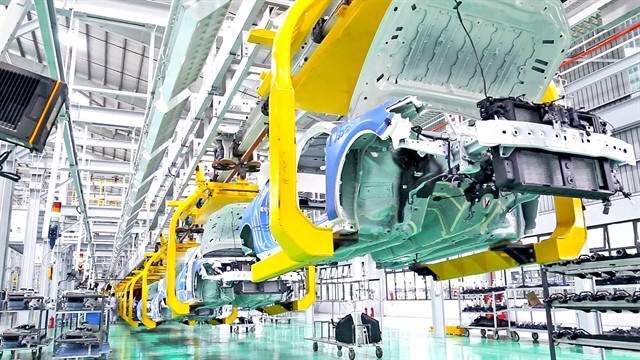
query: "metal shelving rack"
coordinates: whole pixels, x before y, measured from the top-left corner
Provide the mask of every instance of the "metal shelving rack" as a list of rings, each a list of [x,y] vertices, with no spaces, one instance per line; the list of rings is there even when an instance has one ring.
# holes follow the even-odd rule
[[[509,326],[498,326],[498,314],[506,313],[507,318],[506,322],[510,324],[509,309],[508,301],[506,301],[506,290],[494,291],[489,290],[471,294],[462,292],[464,291],[461,287],[459,290],[458,303],[460,328],[465,329],[464,336],[469,336],[469,330],[479,329],[482,337],[486,337],[487,331],[489,330],[493,332],[493,339],[497,341],[500,337],[498,332],[502,331],[509,331]],[[484,302],[485,296],[490,296],[493,311],[489,312],[463,312],[462,304],[465,301],[473,300],[475,302]],[[465,325],[463,322],[463,314],[482,315],[480,316],[492,315],[494,326],[481,326]],[[501,294],[505,297],[506,309],[496,310],[496,297]]]
[[[521,319],[519,318],[518,313],[527,313],[529,316],[530,323],[534,323],[534,313],[539,312],[546,312],[545,306],[537,307],[519,307],[515,306],[518,292],[535,291],[542,291],[543,287],[532,286],[530,287],[507,288],[507,303],[513,301],[514,306],[508,305],[508,311],[513,312],[514,316],[513,320],[517,325]],[[540,333],[545,333],[547,329],[533,328],[525,328],[512,325],[511,321],[509,321],[508,331],[512,341],[518,342],[520,338],[519,332],[531,333],[533,341],[538,341]],[[555,331],[559,329],[557,323],[555,314],[560,311],[566,311],[566,309],[552,309],[552,326]],[[549,290],[564,291],[574,290],[573,286],[561,285],[563,286],[551,286]],[[544,323],[548,327],[550,323]],[[508,295],[514,295],[511,297]]]
[[[97,293],[89,293],[83,294],[70,293],[59,296],[58,300],[54,330],[53,359],[77,359],[92,358],[97,359],[101,358],[105,359],[107,355],[111,350],[108,340],[109,328],[109,311],[106,311],[105,302],[105,296]],[[81,319],[86,320],[87,314],[98,314],[99,318],[98,323],[98,328],[95,333],[95,337],[90,337],[69,339],[65,337],[66,332],[77,330],[80,324]],[[82,300],[83,307],[81,309],[71,308],[66,305],[68,300],[73,298],[75,300]],[[97,301],[97,306],[86,306],[86,299],[93,299]],[[66,315],[70,315],[69,319]]]
[[[332,294],[341,294],[342,299],[322,300],[316,300],[316,303],[332,303],[331,319],[341,315],[335,311],[335,304],[343,303],[347,303],[351,304],[352,308],[351,314],[354,321],[354,327],[355,339],[354,343],[345,343],[337,341],[335,337],[335,331],[333,327],[333,321],[325,321],[312,319],[313,323],[313,330],[312,337],[304,339],[313,342],[313,348],[314,352],[318,350],[318,343],[333,345],[337,347],[337,356],[342,356],[342,348],[348,348],[348,358],[352,360],[356,358],[355,347],[375,347],[375,353],[377,358],[382,358],[383,354],[382,346],[382,341],[376,343],[370,342],[366,334],[370,333],[369,325],[358,324],[358,316],[360,313],[357,309],[357,304],[362,302],[376,300],[379,302],[380,309],[382,309],[383,303],[381,283],[380,279],[368,279],[366,280],[342,281],[333,281],[321,283],[324,285],[335,288]],[[370,298],[373,290],[371,284],[377,282],[378,285],[377,298]],[[382,316],[379,320],[380,329],[382,329]],[[337,291],[338,287],[342,287],[342,291]],[[349,291],[345,291],[348,287]]]
[[[592,261],[587,261],[580,263],[566,263],[554,264],[543,267],[542,272],[542,279],[544,296],[547,300],[550,295],[549,287],[547,279],[548,273],[555,273],[593,279],[611,275],[620,276],[640,276],[640,254],[624,255],[620,253],[616,256],[594,257]],[[591,335],[581,334],[570,337],[560,337],[554,334],[553,329],[549,327],[548,333],[550,340],[550,348],[551,360],[556,360],[555,344],[565,344],[592,347],[606,349],[616,349],[636,351],[640,351],[640,338],[604,335],[598,334]],[[545,306],[547,322],[552,324],[552,309],[559,308],[600,313],[610,311],[616,312],[629,311],[636,313],[640,312],[640,302],[612,301],[583,301],[575,303],[564,303],[546,302]],[[635,284],[626,284],[605,286],[609,288],[619,288],[627,286],[640,286]],[[595,285],[595,290],[603,287]],[[603,358],[606,356],[601,352]]]
[[[52,338],[46,337],[47,325],[49,310],[45,305],[44,297],[37,295],[33,296],[27,296],[28,299],[37,299],[41,300],[40,306],[36,308],[12,309],[8,309],[8,300],[4,298],[0,305],[0,315],[7,314],[11,316],[10,327],[13,328],[16,326],[15,319],[18,314],[28,312],[29,323],[34,316],[34,314],[38,312],[38,319],[35,323],[36,327],[34,330],[40,335],[44,333],[45,336],[43,340],[37,344],[29,344],[25,346],[7,346],[3,343],[0,347],[0,359],[4,352],[10,352],[12,358],[18,359],[17,353],[23,351],[30,351],[33,359],[40,359],[42,355],[42,349],[47,346],[52,342]]]

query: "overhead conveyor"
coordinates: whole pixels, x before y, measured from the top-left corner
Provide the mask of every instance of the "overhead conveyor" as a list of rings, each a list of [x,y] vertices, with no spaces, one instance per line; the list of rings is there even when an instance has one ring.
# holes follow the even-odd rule
[[[543,264],[574,259],[579,256],[587,237],[586,224],[582,200],[577,198],[570,198],[554,196],[556,219],[556,227],[550,237],[534,244],[508,244],[494,247],[486,251],[471,255],[429,264],[416,264],[412,268],[417,274],[433,276],[437,280],[444,280],[502,270],[527,264]],[[560,98],[556,85],[552,82],[541,99],[542,103],[552,102]]]
[[[239,179],[234,183],[219,183],[206,181],[202,169],[196,168],[196,183],[198,187],[188,198],[183,201],[169,202],[169,206],[177,207],[171,219],[169,227],[169,237],[167,245],[166,284],[166,298],[168,306],[172,309],[175,315],[187,315],[190,311],[190,305],[179,300],[176,295],[176,274],[177,256],[184,253],[190,248],[200,246],[194,242],[178,243],[177,230],[179,223],[189,219],[189,227],[204,225],[212,214],[228,204],[249,202],[258,194],[258,186],[250,183],[243,179]]]
[[[270,168],[271,189],[270,194],[270,227],[274,237],[282,247],[282,251],[254,265],[252,271],[253,281],[263,281],[317,262],[334,255],[333,235],[331,230],[313,225],[298,208],[297,185],[295,108],[323,113],[346,114],[361,69],[378,26],[391,1],[354,1],[349,5],[341,5],[334,15],[337,20],[329,32],[296,76],[292,78],[291,69],[292,56],[299,48],[331,1],[297,1],[291,8],[285,21],[276,34],[273,41],[272,71],[265,75],[265,83],[270,82],[270,93],[269,108],[271,121],[269,127],[269,154],[271,163],[276,165]],[[256,34],[256,41],[268,42],[268,37],[263,34]],[[265,86],[260,86],[259,95],[265,93]]]
[[[138,327],[140,323],[133,319],[134,309],[134,292],[138,281],[142,276],[142,271],[138,269],[135,269],[116,286],[115,291],[116,297],[118,301],[118,312],[121,318],[127,322],[131,327]]]
[[[148,317],[148,302],[149,298],[148,287],[151,283],[159,280],[163,278],[166,271],[166,265],[160,265],[157,263],[166,259],[167,247],[167,242],[163,234],[161,234],[161,239],[160,248],[154,253],[147,254],[142,272],[141,291],[141,316],[140,320],[146,327],[151,329],[156,327],[156,322]]]
[[[305,281],[305,295],[300,299],[292,301],[293,302],[280,303],[269,306],[262,309],[263,311],[272,316],[292,311],[303,311],[312,306],[316,298],[316,272],[315,266],[310,266],[306,268]]]

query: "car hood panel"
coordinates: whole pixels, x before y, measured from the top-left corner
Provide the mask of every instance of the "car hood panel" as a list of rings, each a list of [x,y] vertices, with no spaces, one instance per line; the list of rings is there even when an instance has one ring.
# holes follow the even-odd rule
[[[476,102],[484,98],[482,80],[471,46],[453,8],[454,2],[447,0],[418,1],[394,0],[390,6],[374,38],[351,101],[350,116],[356,116],[377,105],[402,96],[413,95],[430,104],[432,109],[477,117]],[[489,96],[498,97],[517,96],[525,94],[528,99],[539,101],[564,56],[570,40],[568,23],[561,3],[556,0],[525,1],[519,0],[486,1],[482,0],[467,0],[459,7],[462,17],[477,49],[486,78]]]

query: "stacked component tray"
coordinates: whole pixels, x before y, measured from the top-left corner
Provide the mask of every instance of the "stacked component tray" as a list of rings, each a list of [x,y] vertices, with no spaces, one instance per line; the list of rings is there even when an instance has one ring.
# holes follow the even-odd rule
[[[105,299],[104,295],[89,291],[72,291],[61,294],[58,298],[54,334],[54,341],[53,358],[104,358],[112,351],[108,342],[109,324],[109,313],[105,308]]]
[[[550,295],[547,288],[545,294],[545,300],[548,319],[553,309],[570,309],[578,311],[603,313],[612,312],[617,313],[628,312],[636,314],[640,313],[640,285],[638,281],[640,277],[640,254],[628,254],[623,250],[619,250],[613,255],[592,254],[588,256],[584,255],[574,261],[558,263],[545,266],[543,273],[543,284],[547,273],[557,273],[584,278],[601,279],[596,284],[596,291],[585,291],[577,293],[570,293]],[[581,329],[567,329],[554,331],[551,335],[554,341],[550,342],[551,348],[552,360],[555,359],[554,343],[586,346],[613,349],[640,351],[640,329],[636,328],[616,329],[598,334],[591,334]],[[603,285],[606,281],[612,285]]]
[[[508,331],[510,324],[508,301],[506,301],[506,288],[502,287],[493,287],[495,288],[477,289],[459,289],[458,305],[460,314],[460,327],[465,329],[464,335],[469,337],[469,330],[480,330],[481,336],[486,337],[488,331],[492,331],[492,338],[497,341],[500,337],[500,331]],[[474,314],[479,316],[468,324],[462,318],[468,314]],[[497,317],[501,314],[506,314],[506,321]],[[504,305],[498,303],[504,301]],[[491,318],[487,317],[490,314]]]
[[[10,324],[11,328],[2,331],[0,335],[2,342],[0,346],[0,359],[4,352],[10,352],[12,358],[17,358],[16,352],[28,351],[31,352],[32,359],[40,359],[42,355],[42,349],[50,344],[52,339],[47,336],[46,322],[47,322],[49,311],[44,297],[27,290],[7,292],[5,299],[0,302],[0,314],[11,316]],[[28,313],[29,323],[17,325],[16,321],[20,313]]]

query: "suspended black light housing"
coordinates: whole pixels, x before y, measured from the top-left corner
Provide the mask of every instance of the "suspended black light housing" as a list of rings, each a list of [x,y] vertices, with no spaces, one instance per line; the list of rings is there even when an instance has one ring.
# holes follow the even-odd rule
[[[0,62],[0,139],[29,149],[38,152],[42,151],[60,110],[66,99],[68,90],[66,84],[61,82],[12,65]]]

